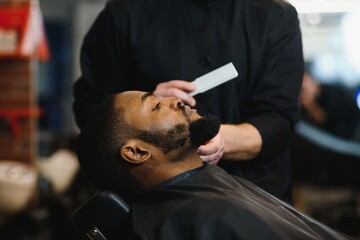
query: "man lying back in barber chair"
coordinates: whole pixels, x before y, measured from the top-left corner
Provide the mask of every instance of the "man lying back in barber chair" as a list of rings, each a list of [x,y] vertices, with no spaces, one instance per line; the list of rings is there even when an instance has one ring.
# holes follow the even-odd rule
[[[207,239],[348,239],[347,237],[330,229],[316,221],[300,213],[290,206],[267,193],[248,181],[228,174],[217,166],[204,164],[197,153],[196,149],[214,137],[219,131],[220,123],[216,118],[208,116],[200,117],[195,110],[183,104],[181,100],[174,98],[157,99],[152,94],[138,91],[130,91],[114,95],[106,99],[100,107],[95,111],[80,135],[78,146],[78,154],[81,166],[92,182],[101,189],[114,191],[126,199],[129,204],[133,231],[139,239]]]

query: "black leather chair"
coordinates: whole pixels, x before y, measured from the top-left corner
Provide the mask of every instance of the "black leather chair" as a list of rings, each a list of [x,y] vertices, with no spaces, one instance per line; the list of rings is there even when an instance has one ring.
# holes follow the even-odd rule
[[[132,227],[130,217],[130,207],[120,196],[110,191],[103,191],[96,194],[82,205],[74,212],[73,217],[75,224],[83,234],[84,233],[88,239],[95,240],[122,240],[135,239],[132,232]]]
[[[300,121],[296,129],[296,135],[291,149],[294,169],[294,181],[303,182],[313,184],[320,186],[350,187],[360,191],[360,179],[359,175],[360,163],[360,141],[356,141],[342,138],[327,132],[311,124],[301,121]]]
[[[360,191],[360,141],[345,139],[325,131],[305,122],[300,122],[296,129],[296,134],[291,151],[293,162],[294,183],[296,184],[333,190],[333,196],[337,189],[347,189],[349,195],[344,198],[337,201],[329,202],[322,204],[308,205],[309,214],[329,226],[341,232],[357,238],[360,234],[360,215],[357,210],[359,205],[358,198]]]

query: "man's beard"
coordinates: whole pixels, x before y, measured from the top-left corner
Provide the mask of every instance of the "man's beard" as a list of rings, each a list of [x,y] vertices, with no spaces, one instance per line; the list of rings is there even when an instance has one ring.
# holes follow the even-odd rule
[[[170,129],[166,131],[157,131],[153,132],[143,131],[139,131],[138,136],[141,139],[152,144],[153,144],[161,149],[166,153],[167,153],[185,146],[187,142],[190,142],[192,147],[196,149],[210,140],[217,135],[220,127],[220,123],[219,119],[215,117],[210,115],[206,115],[206,116],[189,123],[188,130],[185,124],[179,124]]]
[[[217,135],[219,131],[220,127],[220,120],[217,118],[211,115],[205,115],[205,116],[190,123],[189,128],[190,138],[191,144],[194,148],[198,148],[200,146],[205,144]]]
[[[138,135],[137,137],[145,141],[146,142],[153,144],[155,146],[160,148],[164,153],[168,153],[174,150],[184,147],[189,140],[189,134],[187,130],[187,126],[184,124],[178,124],[176,125],[170,129],[162,131],[139,131]]]

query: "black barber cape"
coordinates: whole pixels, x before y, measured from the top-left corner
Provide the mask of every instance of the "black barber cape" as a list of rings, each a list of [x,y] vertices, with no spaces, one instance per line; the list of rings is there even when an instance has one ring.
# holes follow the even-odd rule
[[[205,166],[182,174],[166,182],[155,191],[144,196],[140,200],[132,204],[132,219],[135,233],[142,239],[161,239],[165,240],[180,239],[184,240],[199,239],[209,240],[242,239],[302,239],[350,239],[345,236],[304,215],[285,203],[262,190],[248,181],[228,174],[222,169],[216,166]]]

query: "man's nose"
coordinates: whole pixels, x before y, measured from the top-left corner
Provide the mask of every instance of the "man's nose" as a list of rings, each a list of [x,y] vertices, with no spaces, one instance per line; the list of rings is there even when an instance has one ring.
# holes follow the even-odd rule
[[[182,101],[181,99],[177,98],[173,98],[171,101],[171,107],[174,109],[184,109],[185,105]]]

